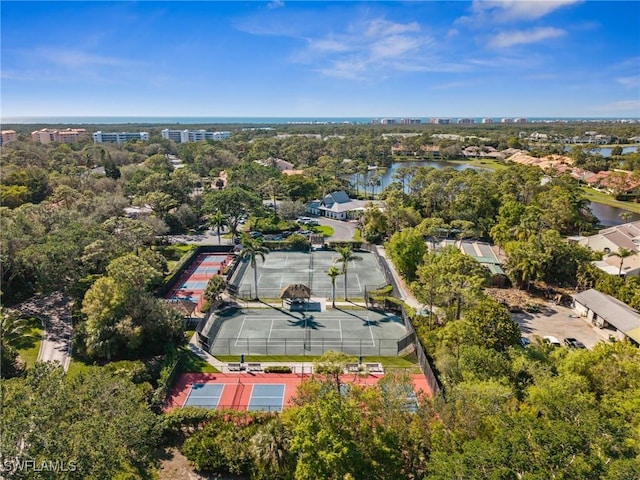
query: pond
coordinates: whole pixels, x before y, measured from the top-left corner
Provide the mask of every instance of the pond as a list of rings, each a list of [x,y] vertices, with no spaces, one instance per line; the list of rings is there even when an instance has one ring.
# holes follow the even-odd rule
[[[611,157],[612,147],[597,147],[589,152],[594,154],[598,153],[604,157]],[[633,153],[637,152],[640,146],[627,146],[622,148],[622,154]],[[564,148],[565,152],[569,152],[573,148],[568,146]]]
[[[388,185],[396,181],[394,175],[400,167],[433,167],[439,169],[450,167],[460,171],[468,169],[483,170],[482,168],[474,166],[444,161],[417,161],[413,162],[395,162],[388,168],[370,169],[364,182],[362,175],[357,175],[358,179],[358,188],[362,190],[366,184],[367,192],[371,192],[372,188],[374,194],[379,194]],[[629,220],[625,220],[619,216],[626,210],[596,202],[591,202],[590,207],[595,217],[599,220],[600,224],[606,227],[634,221],[640,220],[640,215],[632,212]],[[355,185],[356,175],[347,175],[345,178]],[[373,186],[369,182],[375,178]],[[625,147],[634,149],[637,147]]]
[[[357,178],[357,188],[362,189],[366,186],[367,189],[370,193],[373,186],[373,194],[380,194],[389,184],[399,181],[394,178],[395,174],[400,167],[409,167],[413,168],[424,167],[433,167],[439,169],[450,167],[456,170],[460,171],[468,169],[483,170],[479,167],[445,161],[412,161],[410,162],[395,162],[388,168],[381,167],[369,170],[365,179],[361,174],[346,175],[344,178],[349,181],[352,185],[356,186],[356,176]],[[374,185],[370,184],[373,179]]]
[[[600,224],[607,227],[640,220],[640,214],[629,212],[630,216],[628,220],[624,220],[620,215],[623,213],[628,211],[623,209],[596,202],[591,202],[589,206],[595,217],[598,218]]]

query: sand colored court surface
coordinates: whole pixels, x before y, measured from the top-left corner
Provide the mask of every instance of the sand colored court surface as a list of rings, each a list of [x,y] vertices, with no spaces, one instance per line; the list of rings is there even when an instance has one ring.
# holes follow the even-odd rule
[[[223,374],[219,373],[187,373],[180,376],[167,402],[166,411],[170,411],[177,408],[183,408],[185,404],[209,408],[243,410],[256,410],[279,411],[292,405],[292,398],[296,393],[298,385],[311,376],[310,374],[240,373]],[[346,385],[375,386],[384,375],[370,374],[363,376],[356,374],[346,374],[340,378]],[[422,374],[412,374],[413,390],[410,397],[418,402],[425,395],[431,395],[426,379]]]

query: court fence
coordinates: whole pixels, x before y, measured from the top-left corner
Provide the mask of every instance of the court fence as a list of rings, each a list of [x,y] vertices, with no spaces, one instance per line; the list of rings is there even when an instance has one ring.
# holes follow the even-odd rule
[[[295,339],[270,340],[263,338],[216,338],[203,335],[198,337],[201,342],[200,346],[213,355],[280,355],[303,356],[318,356],[330,351],[340,351],[353,356],[396,356],[398,347],[397,339],[376,339],[376,341],[355,339],[351,340],[346,340],[338,338],[314,338],[309,328],[305,333],[304,338]],[[209,338],[213,339],[210,343]]]
[[[157,297],[164,297],[170,292],[181,278],[184,272],[190,268],[194,260],[197,259],[200,254],[208,253],[231,254],[233,247],[231,246],[199,246],[184,255],[179,261],[172,271],[165,279],[164,283],[160,286],[156,292]]]
[[[386,261],[379,253],[376,245],[367,243],[363,243],[361,247],[364,250],[371,252],[375,258],[381,271],[382,271],[386,282],[393,287],[393,294],[398,297],[400,296],[400,291],[395,278],[390,269]]]
[[[409,334],[402,339],[403,343],[407,342],[410,336],[413,343],[415,353],[422,372],[425,377],[433,395],[437,395],[440,391],[440,387],[435,374],[432,369],[428,358],[411,322],[411,320],[403,307],[401,310],[401,315],[406,329]],[[400,340],[397,345],[400,352]]]

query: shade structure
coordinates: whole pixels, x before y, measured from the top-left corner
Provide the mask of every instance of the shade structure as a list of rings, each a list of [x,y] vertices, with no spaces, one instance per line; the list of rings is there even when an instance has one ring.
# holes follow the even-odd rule
[[[309,299],[311,296],[311,291],[309,287],[303,284],[289,284],[281,290],[280,295],[280,299],[292,299],[290,300],[299,299]]]

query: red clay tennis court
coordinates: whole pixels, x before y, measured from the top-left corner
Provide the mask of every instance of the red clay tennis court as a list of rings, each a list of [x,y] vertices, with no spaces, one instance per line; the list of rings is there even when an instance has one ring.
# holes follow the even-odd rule
[[[204,253],[195,258],[192,263],[175,284],[174,288],[166,295],[166,299],[179,300],[187,300],[197,304],[196,308],[200,308],[203,301],[203,293],[210,278],[216,275],[221,274],[226,265],[230,262],[231,256],[224,254]]]
[[[282,411],[282,409],[292,405],[291,400],[301,382],[311,375],[263,373],[256,374],[246,373],[187,373],[181,375],[167,402],[166,411],[187,406],[195,406],[214,409],[228,409],[248,411]],[[408,410],[416,409],[419,398],[424,395],[432,395],[424,375],[414,373],[411,377],[413,384],[413,392],[407,392]],[[375,385],[384,375],[363,375],[349,374],[341,377],[346,385],[353,384],[362,386]]]

